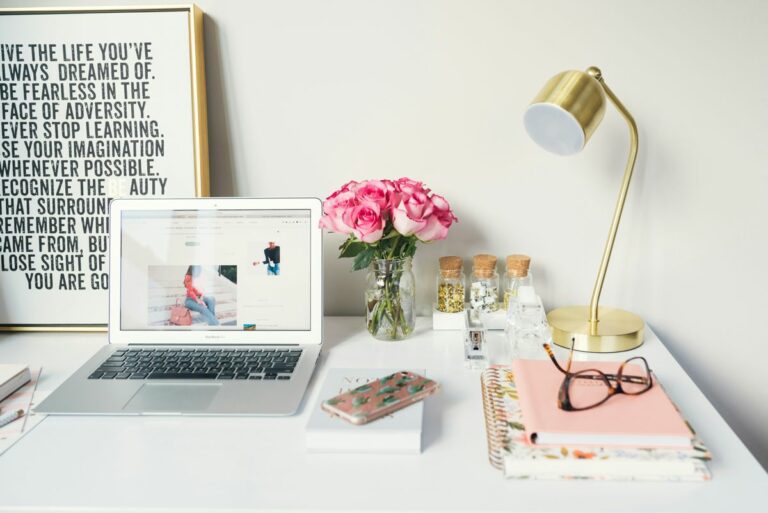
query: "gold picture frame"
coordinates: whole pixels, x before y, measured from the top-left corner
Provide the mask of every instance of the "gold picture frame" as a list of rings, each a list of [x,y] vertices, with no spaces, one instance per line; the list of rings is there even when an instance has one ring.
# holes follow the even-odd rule
[[[18,44],[32,46],[29,42],[39,39],[38,34],[44,33],[49,37],[48,32],[40,30],[45,28],[43,15],[65,15],[69,16],[171,13],[186,13],[186,38],[172,43],[179,45],[175,50],[181,55],[188,54],[188,60],[190,101],[189,112],[192,120],[187,119],[182,123],[191,124],[191,156],[193,186],[185,181],[182,187],[189,192],[184,196],[208,197],[210,193],[204,52],[203,27],[203,11],[194,4],[182,5],[166,5],[131,7],[78,7],[0,8],[0,24],[11,17],[24,17],[26,24],[16,23],[23,18],[14,19],[13,31],[0,29],[0,45],[10,44],[14,31],[27,37],[18,38]],[[0,331],[24,332],[33,331],[66,332],[95,332],[106,331],[108,315],[105,310],[103,322],[44,322],[15,321],[4,317],[4,304],[10,299],[3,294],[12,295],[15,302],[26,300],[4,284],[2,279],[6,271],[0,268]],[[104,304],[108,303],[108,289],[69,291],[75,293],[102,293]],[[169,44],[167,31],[160,31],[151,43]],[[78,308],[77,300],[73,298],[60,307],[76,312]],[[3,97],[0,93],[0,123],[4,122]],[[34,30],[34,20],[41,15],[39,30]],[[0,66],[8,56],[0,52]],[[183,160],[190,160],[189,153],[183,152]],[[121,29],[125,27],[126,20],[119,20]],[[0,182],[9,175],[0,173]],[[82,41],[83,33],[77,33],[78,40]],[[0,229],[0,238],[8,234]],[[0,214],[0,218],[7,216],[4,209]],[[0,162],[5,159],[0,148]],[[36,307],[33,303],[30,307],[33,312]],[[19,25],[24,25],[29,31],[24,33],[25,28]],[[107,201],[114,196],[106,195]],[[181,21],[177,29],[181,32]],[[0,73],[5,73],[6,69],[0,69]],[[0,248],[0,259],[4,256]],[[62,47],[71,43],[61,43]],[[100,308],[106,306],[99,303]]]

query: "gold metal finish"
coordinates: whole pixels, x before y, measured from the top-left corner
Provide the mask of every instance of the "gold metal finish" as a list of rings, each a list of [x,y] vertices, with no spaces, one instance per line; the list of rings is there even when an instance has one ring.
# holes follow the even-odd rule
[[[587,72],[599,82],[608,97],[628,124],[630,133],[630,150],[617,203],[605,247],[598,274],[591,297],[589,317],[590,323],[590,333],[598,333],[599,311],[599,300],[619,225],[628,190],[632,176],[638,150],[638,133],[636,123],[631,115],[603,80],[601,71],[595,67],[591,67]]]
[[[544,103],[557,106],[568,112],[577,120],[585,135],[584,142],[585,146],[603,118],[605,111],[605,98],[600,84],[594,77],[583,71],[571,70],[557,74],[548,81],[530,105]]]
[[[628,124],[630,133],[630,149],[620,191],[590,302],[589,307],[568,307],[555,310],[548,314],[548,319],[553,331],[554,344],[569,348],[571,344],[571,338],[576,338],[575,349],[580,351],[599,352],[626,351],[637,347],[643,343],[643,320],[630,312],[616,309],[599,307],[599,301],[623,210],[638,151],[638,133],[636,124],[632,116],[607,85],[599,68],[589,67],[586,72],[568,71],[558,74],[549,81],[532,103],[551,103],[571,113],[581,126],[585,136],[585,145],[604,115],[604,95],[607,96]]]
[[[73,14],[187,11],[189,23],[189,45],[192,115],[194,163],[194,179],[195,193],[197,197],[209,197],[210,191],[208,148],[207,112],[204,58],[203,22],[203,11],[194,4],[135,6],[59,7],[0,8],[0,15],[29,14]],[[49,325],[0,325],[0,332],[107,332],[107,325]]]
[[[644,337],[644,322],[640,317],[630,312],[614,308],[604,307],[599,308],[599,323],[594,324],[589,320],[590,310],[588,306],[574,306],[556,309],[549,312],[547,317],[552,329],[553,342],[557,345],[566,348],[571,348],[571,338],[576,338],[574,349],[578,351],[595,352],[619,352],[634,349],[642,344]]]
[[[207,108],[204,57],[203,20],[203,11],[193,4],[189,7],[190,63],[192,94],[193,132],[195,175],[195,190],[198,197],[210,197],[209,163],[208,154]]]

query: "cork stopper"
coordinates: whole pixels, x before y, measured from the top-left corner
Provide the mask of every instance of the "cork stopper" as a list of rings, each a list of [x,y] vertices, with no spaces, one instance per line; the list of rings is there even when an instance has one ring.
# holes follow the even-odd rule
[[[507,275],[513,277],[519,277],[519,278],[527,276],[530,264],[530,257],[522,254],[513,254],[506,257]]]
[[[463,263],[463,259],[458,256],[445,256],[439,258],[439,262],[440,272],[442,276],[447,277],[458,277],[462,271]]]
[[[487,254],[478,254],[473,257],[473,270],[476,275],[482,277],[490,277],[494,273],[497,261],[497,257]]]

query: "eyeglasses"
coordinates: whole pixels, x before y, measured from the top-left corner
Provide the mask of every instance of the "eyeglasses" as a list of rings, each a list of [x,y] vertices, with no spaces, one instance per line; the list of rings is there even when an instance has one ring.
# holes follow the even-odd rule
[[[607,374],[595,369],[585,369],[574,373],[570,371],[574,352],[575,339],[573,337],[569,356],[565,368],[559,364],[549,344],[543,344],[545,350],[557,369],[566,375],[558,393],[558,407],[566,411],[578,411],[590,409],[600,405],[617,394],[639,395],[651,389],[653,385],[652,375],[645,357],[634,357],[627,360],[622,363],[615,374]],[[625,370],[633,370],[634,374],[626,374]],[[634,365],[636,368],[628,369],[628,365]]]

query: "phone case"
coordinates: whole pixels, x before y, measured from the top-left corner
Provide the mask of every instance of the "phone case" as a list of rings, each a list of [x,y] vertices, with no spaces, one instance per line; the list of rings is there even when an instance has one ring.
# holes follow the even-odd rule
[[[434,381],[408,371],[401,371],[369,382],[324,401],[320,406],[324,411],[340,417],[354,424],[364,424],[380,418],[412,404],[434,393],[439,389],[439,385]]]

